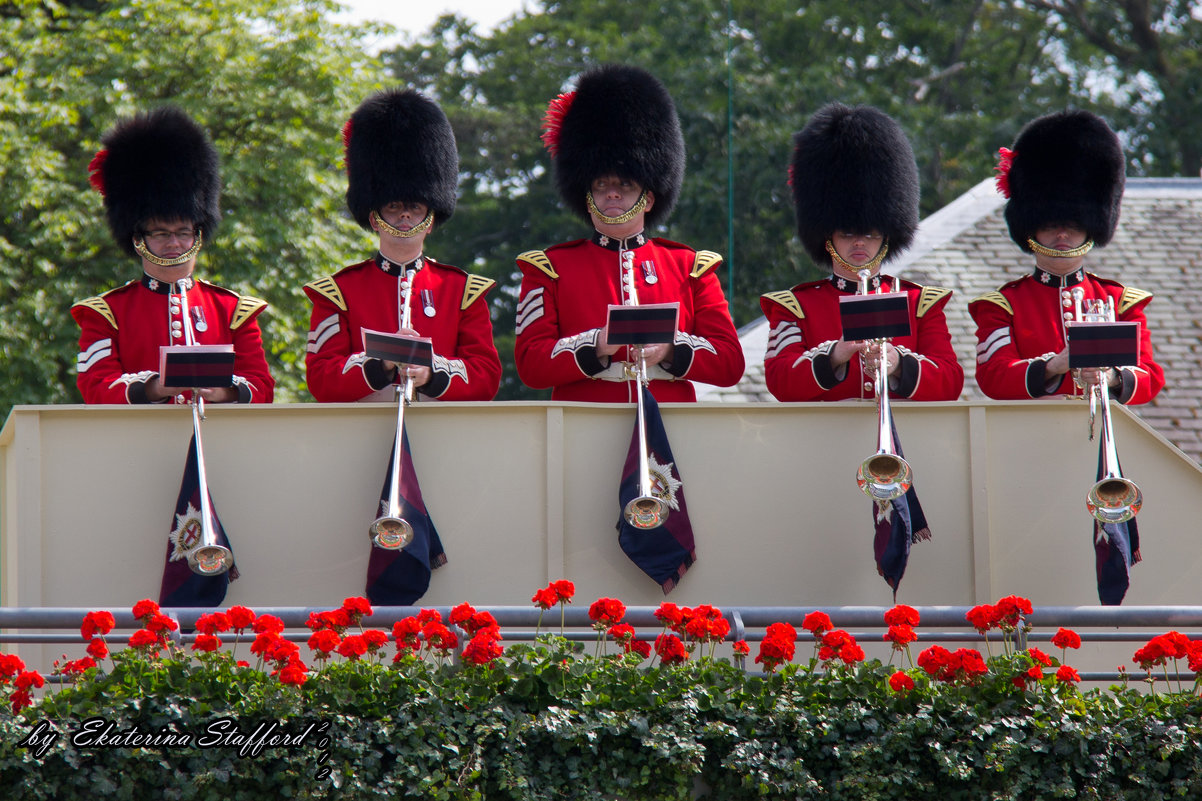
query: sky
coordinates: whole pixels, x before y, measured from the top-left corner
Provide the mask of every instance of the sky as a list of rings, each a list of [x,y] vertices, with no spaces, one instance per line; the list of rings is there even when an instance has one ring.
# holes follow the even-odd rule
[[[530,4],[524,0],[338,0],[349,9],[350,20],[375,20],[389,23],[399,30],[415,35],[428,30],[438,16],[448,13],[456,13],[473,21],[483,30],[490,30],[498,24]]]

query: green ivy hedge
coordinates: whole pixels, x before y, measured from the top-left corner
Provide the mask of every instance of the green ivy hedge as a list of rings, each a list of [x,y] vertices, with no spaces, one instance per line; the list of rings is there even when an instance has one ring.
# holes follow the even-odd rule
[[[1036,664],[1025,651],[989,657],[988,672],[967,683],[943,683],[912,667],[913,688],[897,692],[889,684],[897,668],[872,660],[849,665],[815,659],[765,675],[747,674],[741,666],[711,657],[645,668],[637,654],[587,656],[560,637],[545,637],[536,645],[511,645],[501,658],[486,664],[448,665],[407,654],[391,665],[367,659],[333,661],[293,686],[262,670],[237,664],[226,652],[153,656],[131,648],[113,655],[111,670],[90,669],[73,684],[48,693],[17,713],[0,715],[0,794],[15,801],[27,799],[369,799],[775,799],[1157,799],[1202,797],[1202,701],[1190,690],[1157,693],[1121,687],[1084,691],[1051,676],[1015,682]],[[120,740],[132,733],[189,740],[188,744],[136,745]],[[273,745],[237,736],[273,726],[290,741]]]

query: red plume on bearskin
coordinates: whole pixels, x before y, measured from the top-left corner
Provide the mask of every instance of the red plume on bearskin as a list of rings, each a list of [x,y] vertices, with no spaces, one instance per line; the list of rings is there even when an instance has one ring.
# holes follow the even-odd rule
[[[349,162],[346,154],[349,149],[352,135],[353,124],[353,120],[348,118],[341,130],[341,136],[344,153],[343,163],[345,168],[349,170]]]
[[[104,176],[103,169],[105,161],[110,153],[105,149],[101,149],[95,155],[88,165],[89,179],[90,185],[103,196],[105,192]]]
[[[1009,174],[1012,166],[1015,155],[1014,151],[1005,147],[1001,147],[998,152],[999,154],[999,160],[998,165],[994,168],[997,191],[1006,198],[1010,198]]]
[[[559,140],[563,119],[569,110],[576,96],[575,91],[560,94],[550,102],[542,120],[542,127],[543,131],[541,138],[546,149],[553,158],[558,154]]]

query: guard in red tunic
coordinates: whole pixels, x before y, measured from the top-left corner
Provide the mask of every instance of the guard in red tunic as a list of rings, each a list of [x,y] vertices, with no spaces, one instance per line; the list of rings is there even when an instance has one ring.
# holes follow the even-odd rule
[[[1084,388],[1105,379],[1112,397],[1124,404],[1143,404],[1153,399],[1164,385],[1163,369],[1156,363],[1144,310],[1152,294],[1085,272],[1083,262],[1091,248],[1104,246],[1111,240],[1118,222],[1125,179],[1125,162],[1120,143],[1105,121],[1088,111],[1064,111],[1037,118],[1021,131],[1013,149],[1001,149],[998,189],[1009,198],[1004,213],[1012,240],[1036,259],[1034,272],[970,302],[969,310],[977,325],[977,381],[983,393],[994,399],[1023,399],[1056,396],[1083,396]],[[1076,292],[1083,301],[1113,299],[1116,320],[1140,323],[1140,364],[1131,367],[1082,370],[1076,378],[1069,370],[1065,323],[1076,316]]]
[[[455,211],[458,159],[453,131],[440,107],[413,89],[377,92],[362,103],[343,129],[348,177],[347,203],[355,221],[378,236],[378,252],[371,258],[304,286],[313,306],[306,358],[307,383],[311,394],[321,402],[394,401],[394,385],[409,374],[420,396],[445,400],[491,400],[498,390],[501,373],[486,295],[496,282],[432,260],[423,251],[426,236]],[[434,352],[433,368],[398,364],[366,357],[362,336],[363,329],[431,338]],[[401,327],[404,299],[410,306],[410,328]]]
[[[943,311],[952,291],[937,287],[927,287],[881,274],[881,265],[910,246],[918,223],[918,173],[911,146],[896,122],[875,108],[831,104],[818,111],[795,138],[790,175],[800,240],[814,262],[831,268],[830,277],[761,296],[761,306],[771,326],[764,367],[768,389],[780,401],[829,401],[875,397],[874,378],[880,350],[866,342],[843,340],[839,298],[856,293],[864,272],[871,290],[906,292],[909,298],[910,336],[894,338],[885,345],[890,397],[924,401],[955,400],[963,388],[963,371],[956,358]]]
[[[126,252],[141,259],[143,278],[73,305],[71,312],[81,329],[77,384],[86,403],[187,402],[191,389],[163,386],[159,380],[160,347],[168,345],[234,345],[235,352],[233,387],[201,389],[201,395],[209,402],[271,402],[274,385],[265,357],[257,317],[267,303],[193,278],[197,255],[206,238],[211,238],[219,221],[220,182],[217,153],[203,131],[179,109],[166,107],[119,122],[103,139],[104,147],[90,164],[91,182],[103,195],[108,222],[115,240]]]
[[[517,370],[524,383],[536,389],[551,388],[554,400],[634,402],[634,385],[628,372],[634,362],[624,346],[608,345],[606,333],[607,306],[624,302],[621,274],[622,254],[633,253],[637,296],[641,304],[680,302],[679,318],[673,343],[644,347],[651,391],[658,401],[695,401],[694,381],[723,386],[734,385],[743,374],[744,359],[719,278],[720,255],[646,235],[645,228],[667,218],[678,196],[684,172],[684,142],[672,99],[659,81],[639,68],[614,65],[593,69],[580,77],[576,90],[551,102],[544,123],[544,140],[553,159],[557,189],[568,208],[594,225],[593,237],[521,254],[516,261],[523,274],[517,317],[515,352]]]

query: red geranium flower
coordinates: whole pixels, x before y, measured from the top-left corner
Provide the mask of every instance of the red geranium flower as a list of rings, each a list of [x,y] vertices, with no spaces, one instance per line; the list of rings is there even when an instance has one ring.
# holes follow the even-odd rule
[[[95,660],[88,655],[83,658],[66,662],[62,667],[59,672],[65,675],[81,675],[87,670],[97,666]]]
[[[98,635],[106,635],[111,632],[115,625],[114,617],[110,611],[101,610],[88,612],[84,617],[81,626],[81,636],[85,639],[91,639]]]
[[[32,705],[32,697],[31,693],[25,690],[18,690],[13,692],[10,696],[11,708],[14,715],[22,709]]]
[[[1011,630],[1017,627],[1022,616],[1031,614],[1033,610],[1032,604],[1028,599],[1014,595],[1001,598],[996,605],[999,618],[999,625],[1005,630]]]
[[[364,631],[362,636],[367,646],[368,653],[375,653],[388,642],[388,635],[383,631],[376,629],[369,629]]]
[[[749,655],[750,651],[750,648],[746,640],[737,640],[733,645],[733,652],[738,655],[743,656]]]
[[[1027,650],[1028,655],[1039,665],[1046,667],[1051,667],[1053,663],[1053,659],[1040,649],[1033,647],[1029,647]]]
[[[831,630],[833,627],[830,617],[824,612],[818,611],[812,611],[803,618],[802,628],[811,632],[816,638],[820,638],[824,632]]]
[[[197,635],[196,639],[192,646],[192,650],[203,652],[213,652],[220,648],[222,644],[221,640],[215,636],[210,634],[202,633]]]
[[[465,648],[463,654],[464,660],[470,663],[483,665],[491,662],[502,655],[503,651],[499,641],[499,631],[492,629],[483,629],[473,636]]]
[[[623,623],[611,627],[608,632],[609,636],[616,642],[624,644],[635,638],[636,631],[633,626]]]
[[[560,602],[566,604],[571,603],[574,596],[575,590],[574,583],[568,580],[557,580],[550,585],[555,591]]]
[[[21,671],[25,669],[25,664],[21,658],[14,654],[8,654],[0,653],[0,678],[10,678],[17,675]]]
[[[629,653],[633,652],[639,654],[645,660],[652,654],[652,644],[644,640],[632,640],[628,643],[624,644],[625,651]]]
[[[1175,631],[1170,631],[1164,634],[1159,635],[1153,639],[1168,658],[1177,659],[1185,658],[1189,652],[1189,640],[1187,636]]]
[[[337,647],[338,653],[352,661],[356,661],[367,652],[367,644],[362,635],[347,635]]]
[[[1190,670],[1196,673],[1202,673],[1202,641],[1191,641],[1188,651],[1188,666]]]
[[[228,617],[231,625],[235,630],[240,632],[253,625],[255,621],[255,613],[250,609],[244,606],[234,606],[229,608],[228,613]]]
[[[211,635],[229,630],[231,625],[228,617],[225,613],[219,612],[200,615],[196,622],[196,628],[200,633]]]
[[[422,625],[418,617],[410,616],[397,621],[393,626],[392,635],[397,644],[398,650],[406,649],[416,651],[420,649],[420,642],[419,635],[421,631]]]
[[[146,629],[140,629],[131,634],[128,644],[131,648],[140,649],[144,649],[157,652],[162,644],[159,637],[156,633]]]
[[[443,652],[453,651],[458,645],[458,636],[442,623],[433,622],[426,625],[422,632],[430,648]]]
[[[1057,680],[1062,683],[1076,683],[1080,681],[1081,677],[1076,669],[1068,665],[1061,665],[1057,671],[1056,676]]]
[[[1079,649],[1081,646],[1081,638],[1075,631],[1061,627],[1053,637],[1051,641],[1052,645],[1064,649]]]
[[[299,660],[299,646],[291,641],[276,637],[267,647],[266,654],[266,658],[280,667]]]
[[[279,634],[284,630],[285,626],[281,618],[268,614],[264,614],[257,617],[253,624],[253,631],[258,634]]]
[[[368,617],[373,614],[373,610],[368,599],[361,597],[348,597],[344,599],[341,609],[348,614],[352,625],[358,624],[361,617]]]
[[[1001,618],[996,606],[986,604],[973,607],[966,614],[966,618],[974,627],[978,632],[984,634],[996,626]]]
[[[947,665],[951,657],[950,652],[942,646],[933,645],[921,651],[916,662],[928,675],[935,677],[939,675]]]
[[[135,604],[132,608],[133,617],[144,621],[151,616],[159,613],[160,609],[159,605],[151,599],[143,599]]]
[[[893,649],[898,651],[903,650],[910,643],[916,641],[917,637],[910,625],[902,624],[889,625],[887,632],[883,635],[883,639],[893,643]]]
[[[655,640],[654,650],[664,665],[683,664],[688,658],[688,653],[682,641],[677,635],[670,633],[661,633]]]
[[[899,670],[890,676],[889,681],[890,688],[895,692],[900,693],[904,693],[914,689],[915,685],[914,681],[907,673]]]
[[[620,623],[625,614],[626,608],[622,602],[616,599],[602,598],[594,602],[590,607],[588,613],[590,619],[598,630],[603,630]]]
[[[307,672],[303,665],[295,664],[290,664],[279,671],[278,677],[280,682],[287,685],[300,686],[304,684],[307,679]]]
[[[469,604],[465,602],[453,608],[450,614],[450,624],[462,626],[465,621],[469,620],[477,611]]]
[[[251,652],[265,659],[266,656],[276,641],[280,639],[280,635],[275,632],[264,632],[257,635],[250,648]]]
[[[429,623],[434,622],[442,623],[441,613],[436,609],[423,609],[418,613],[417,618],[422,627]]]
[[[469,619],[460,624],[471,637],[481,631],[487,629],[499,629],[499,625],[493,615],[487,611],[478,611],[472,615]]]
[[[15,679],[13,683],[16,688],[20,690],[28,690],[31,688],[39,688],[43,687],[45,683],[44,679],[38,671],[22,671]]]
[[[888,626],[903,625],[912,627],[919,625],[920,619],[918,611],[912,607],[905,605],[897,605],[885,612],[884,621]]]
[[[99,638],[93,638],[86,648],[88,655],[96,659],[103,659],[108,656],[109,650],[105,641]]]
[[[532,602],[536,606],[543,610],[547,610],[559,603],[558,596],[553,587],[549,586],[548,587],[537,591],[532,598]]]
[[[178,630],[179,626],[175,619],[160,613],[153,613],[144,624],[145,628],[153,632],[164,633],[167,631],[173,631]]]
[[[309,637],[308,646],[311,650],[319,653],[322,658],[329,656],[330,653],[337,649],[341,641],[341,639],[337,632],[327,629],[316,631]]]
[[[679,632],[682,630],[684,623],[684,614],[680,607],[673,603],[669,602],[663,602],[653,615],[667,628]]]

